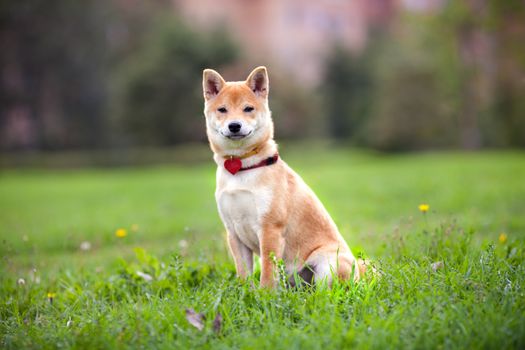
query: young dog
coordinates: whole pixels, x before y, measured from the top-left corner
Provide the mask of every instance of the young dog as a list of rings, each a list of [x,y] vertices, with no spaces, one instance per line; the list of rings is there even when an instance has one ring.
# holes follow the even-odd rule
[[[268,102],[269,82],[266,67],[258,67],[251,72],[246,81],[236,82],[226,82],[217,71],[209,69],[203,70],[203,90],[205,102],[204,113],[206,117],[207,134],[218,168],[215,195],[220,216],[228,233],[228,240],[238,276],[244,279],[253,272],[253,253],[259,255],[261,262],[260,286],[274,288],[277,282],[275,261],[280,259],[284,261],[286,272],[294,278],[295,273],[308,282],[317,284],[324,281],[331,285],[333,275],[343,279],[358,279],[364,268],[355,258],[326,210],[313,192],[304,182],[279,156],[277,146],[273,139],[274,129]],[[295,279],[290,277],[290,282],[294,284]]]

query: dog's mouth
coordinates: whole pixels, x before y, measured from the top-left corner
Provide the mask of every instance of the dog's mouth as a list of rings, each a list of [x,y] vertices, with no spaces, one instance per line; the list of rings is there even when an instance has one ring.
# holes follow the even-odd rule
[[[246,134],[236,134],[222,135],[231,140],[240,140],[249,136],[253,133],[253,130]]]

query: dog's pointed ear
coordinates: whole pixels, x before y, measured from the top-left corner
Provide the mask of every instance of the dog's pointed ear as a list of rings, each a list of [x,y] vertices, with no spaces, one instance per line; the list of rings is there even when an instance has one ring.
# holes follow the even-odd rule
[[[250,88],[258,97],[267,98],[269,91],[269,82],[267,70],[265,66],[259,66],[253,70],[247,78],[246,83]]]
[[[215,97],[225,85],[225,81],[219,73],[214,70],[210,69],[205,69],[203,72],[203,93],[205,100],[209,100]]]

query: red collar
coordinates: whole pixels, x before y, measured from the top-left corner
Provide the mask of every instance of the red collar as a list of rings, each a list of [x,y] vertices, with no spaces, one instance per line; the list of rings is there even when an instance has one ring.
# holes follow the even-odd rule
[[[271,165],[276,163],[279,157],[277,152],[274,156],[264,159],[260,162],[251,166],[247,167],[242,167],[242,163],[241,158],[231,157],[224,161],[224,165],[225,169],[233,175],[240,171],[243,171]]]

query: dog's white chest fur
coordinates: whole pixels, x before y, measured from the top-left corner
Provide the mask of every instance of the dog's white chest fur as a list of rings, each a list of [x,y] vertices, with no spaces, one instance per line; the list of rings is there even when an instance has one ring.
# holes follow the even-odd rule
[[[272,197],[270,189],[262,186],[258,183],[259,173],[258,169],[236,174],[234,177],[226,174],[224,169],[218,168],[217,177],[225,177],[225,185],[217,188],[216,194],[216,199],[220,216],[223,222],[230,233],[235,235],[251,250],[258,255],[260,251],[260,240],[262,228],[262,221],[264,216],[268,211],[271,203]]]

